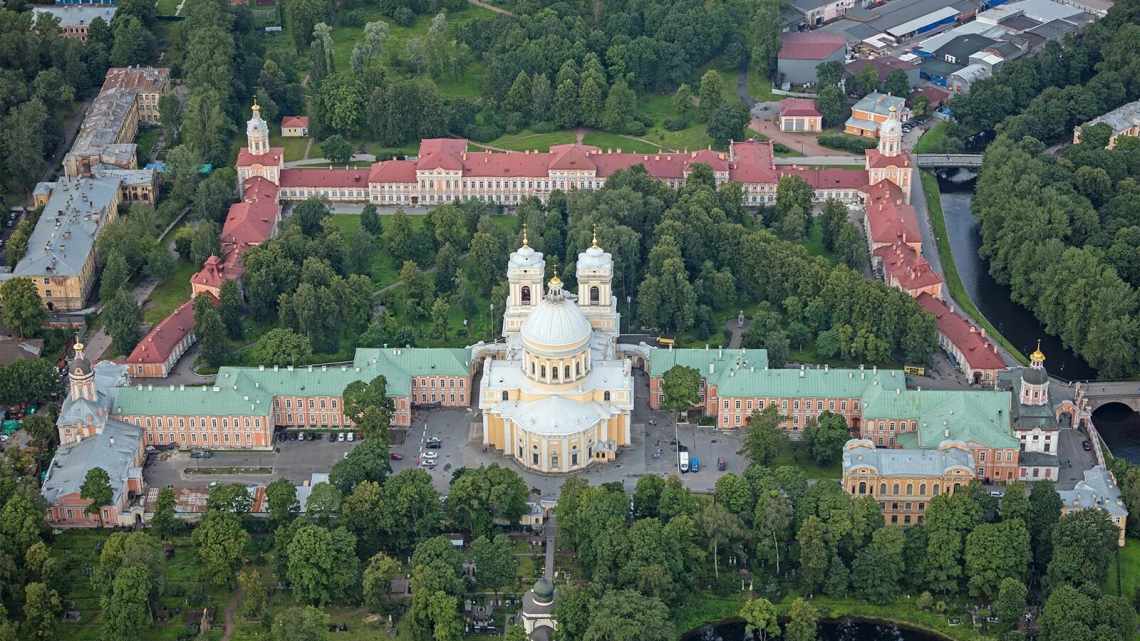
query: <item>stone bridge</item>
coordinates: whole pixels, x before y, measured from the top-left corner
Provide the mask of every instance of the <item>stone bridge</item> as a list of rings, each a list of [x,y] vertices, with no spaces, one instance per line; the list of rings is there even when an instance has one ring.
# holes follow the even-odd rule
[[[982,164],[983,155],[979,154],[912,154],[915,161],[918,166],[924,168],[980,168]]]
[[[1132,381],[1125,381],[1121,382],[1100,382],[1078,383],[1078,397],[1087,401],[1087,408],[1089,413],[1095,412],[1099,408],[1112,403],[1120,403],[1129,407],[1132,411],[1140,413],[1140,382]]]

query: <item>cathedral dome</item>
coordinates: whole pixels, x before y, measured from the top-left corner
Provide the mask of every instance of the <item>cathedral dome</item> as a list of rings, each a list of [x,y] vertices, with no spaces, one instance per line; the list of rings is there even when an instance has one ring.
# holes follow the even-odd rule
[[[520,332],[524,347],[530,352],[539,356],[556,357],[568,356],[581,351],[588,345],[592,334],[591,324],[577,304],[565,298],[561,286],[561,281],[556,277],[549,282],[550,291],[529,316],[523,324]]]

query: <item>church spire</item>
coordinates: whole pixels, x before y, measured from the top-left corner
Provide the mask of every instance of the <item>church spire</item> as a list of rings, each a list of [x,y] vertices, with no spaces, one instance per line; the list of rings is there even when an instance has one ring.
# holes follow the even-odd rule
[[[522,225],[522,247],[529,247],[528,241],[527,224],[524,222]]]
[[[1031,366],[1035,368],[1043,368],[1043,364],[1045,360],[1045,355],[1041,350],[1041,342],[1039,338],[1037,341],[1037,346],[1034,352],[1030,354],[1030,358]]]
[[[599,248],[598,242],[597,231],[597,226],[595,223],[593,227],[592,248]]]

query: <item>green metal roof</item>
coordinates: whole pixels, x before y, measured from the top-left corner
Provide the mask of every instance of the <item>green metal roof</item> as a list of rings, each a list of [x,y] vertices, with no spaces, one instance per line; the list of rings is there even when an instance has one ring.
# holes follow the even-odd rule
[[[996,448],[1018,448],[1020,443],[1010,430],[1010,396],[1008,392],[963,390],[959,391],[923,390],[902,390],[900,394],[892,390],[870,390],[864,397],[863,420],[888,419],[913,419],[918,421],[917,432],[900,435],[897,440],[902,447],[934,448],[944,440],[956,440]]]
[[[227,387],[193,386],[188,387],[152,386],[125,387],[118,389],[112,412],[115,416],[222,416],[268,416],[271,411],[271,395],[264,391],[239,385],[239,390]]]
[[[466,376],[469,371],[470,352],[466,349],[448,349],[387,348],[357,350],[353,365],[286,367],[224,367],[220,369],[213,387],[163,387],[141,386],[119,388],[114,411],[115,415],[238,415],[261,416],[268,415],[273,397],[278,395],[295,396],[340,396],[349,384],[356,381],[369,381],[379,375],[386,376],[388,396],[408,396],[411,392],[411,378],[418,376]]]
[[[859,398],[866,389],[874,385],[905,388],[905,376],[901,370],[804,369],[775,369],[765,370],[745,368],[732,369],[720,378],[717,391],[720,397],[844,398]]]
[[[704,379],[710,378],[709,365],[713,363],[713,376],[725,371],[738,362],[742,362],[759,369],[768,369],[767,353],[765,349],[732,349],[714,348],[698,349],[687,348],[685,349],[653,349],[650,356],[650,375],[656,377],[662,376],[665,372],[677,365],[691,367],[699,371]]]

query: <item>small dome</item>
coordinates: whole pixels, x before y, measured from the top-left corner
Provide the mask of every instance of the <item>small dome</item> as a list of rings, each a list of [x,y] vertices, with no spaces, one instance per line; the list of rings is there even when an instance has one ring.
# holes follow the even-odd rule
[[[1044,354],[1040,348],[1040,340],[1038,340],[1037,346],[1034,352],[1030,354],[1030,360],[1032,364],[1039,366],[1043,364],[1046,358]]]
[[[1024,383],[1032,385],[1043,385],[1048,382],[1048,376],[1044,368],[1021,368],[1021,378]]]
[[[543,253],[535,251],[530,245],[525,244],[510,255],[509,263],[511,267],[525,268],[530,267],[538,267],[542,265],[543,261]]]
[[[892,136],[901,136],[901,125],[898,118],[896,109],[892,106],[890,109],[890,113],[886,121],[880,126],[879,133],[880,138],[884,138]]]
[[[561,282],[556,277],[550,281],[550,291],[523,323],[520,333],[525,348],[530,352],[539,355],[557,357],[576,353],[588,345],[592,334],[592,326],[576,303],[565,298],[561,289]]]
[[[536,598],[542,601],[550,601],[554,595],[554,587],[551,581],[544,576],[537,580],[532,589]]]

